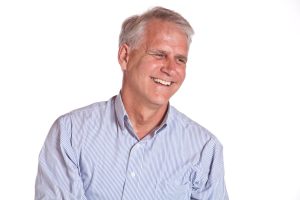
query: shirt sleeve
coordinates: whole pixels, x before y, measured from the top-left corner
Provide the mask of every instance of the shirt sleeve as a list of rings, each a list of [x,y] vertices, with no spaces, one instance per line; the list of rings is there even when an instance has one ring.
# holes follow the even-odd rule
[[[208,141],[204,147],[203,152],[202,150],[200,160],[193,168],[193,173],[191,174],[192,182],[192,190],[191,199],[196,200],[228,200],[228,196],[225,184],[224,177],[223,151],[222,146],[215,137]]]
[[[47,200],[51,199],[56,200],[60,199],[81,200],[86,200],[83,187],[82,181],[80,175],[79,164],[74,148],[72,144],[71,121],[68,116],[64,116],[56,120],[50,130],[39,156],[38,167],[38,171],[36,179],[35,188],[35,200]]]

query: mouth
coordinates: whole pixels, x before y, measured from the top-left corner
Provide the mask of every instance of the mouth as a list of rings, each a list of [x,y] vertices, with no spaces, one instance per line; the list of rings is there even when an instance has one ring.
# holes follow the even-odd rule
[[[160,84],[164,86],[170,86],[175,82],[171,81],[163,80],[158,78],[152,77],[151,78],[155,83]]]

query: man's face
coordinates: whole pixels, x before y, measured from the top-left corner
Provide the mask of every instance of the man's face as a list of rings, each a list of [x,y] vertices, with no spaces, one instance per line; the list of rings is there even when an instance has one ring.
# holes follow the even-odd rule
[[[179,89],[185,78],[185,74],[188,51],[188,44],[186,35],[175,24],[168,22],[163,22],[159,20],[151,20],[145,30],[144,40],[135,48],[126,47],[128,51],[126,63],[121,64],[124,74],[124,78],[122,90],[126,93],[122,95],[131,95],[128,97],[135,99],[137,103],[141,103],[153,106],[159,106],[166,105],[173,94]]]

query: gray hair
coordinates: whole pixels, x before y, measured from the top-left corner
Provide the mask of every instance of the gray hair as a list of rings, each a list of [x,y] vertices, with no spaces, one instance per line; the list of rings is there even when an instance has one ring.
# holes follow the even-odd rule
[[[188,45],[190,44],[192,39],[192,35],[194,34],[194,30],[193,29],[187,20],[178,13],[174,11],[161,7],[155,7],[151,9],[140,15],[135,15],[128,18],[123,22],[121,31],[119,37],[119,47],[124,44],[126,44],[133,47],[136,47],[140,41],[145,29],[145,26],[150,20],[155,19],[159,19],[165,21],[171,22],[177,25],[185,33],[187,37]]]

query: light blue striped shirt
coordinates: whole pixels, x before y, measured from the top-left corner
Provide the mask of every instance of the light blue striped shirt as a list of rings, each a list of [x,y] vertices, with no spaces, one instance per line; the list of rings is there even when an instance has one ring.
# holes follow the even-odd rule
[[[76,110],[64,115],[57,119],[51,128],[40,154],[35,189],[35,200],[61,200],[143,200],[186,200],[190,199],[207,200],[228,200],[224,179],[224,172],[222,146],[216,138],[204,128],[181,113],[173,107],[169,106],[167,114],[160,126],[156,128],[153,132],[140,141],[135,134],[128,118],[122,102],[121,96],[117,95],[108,101],[93,104]]]

